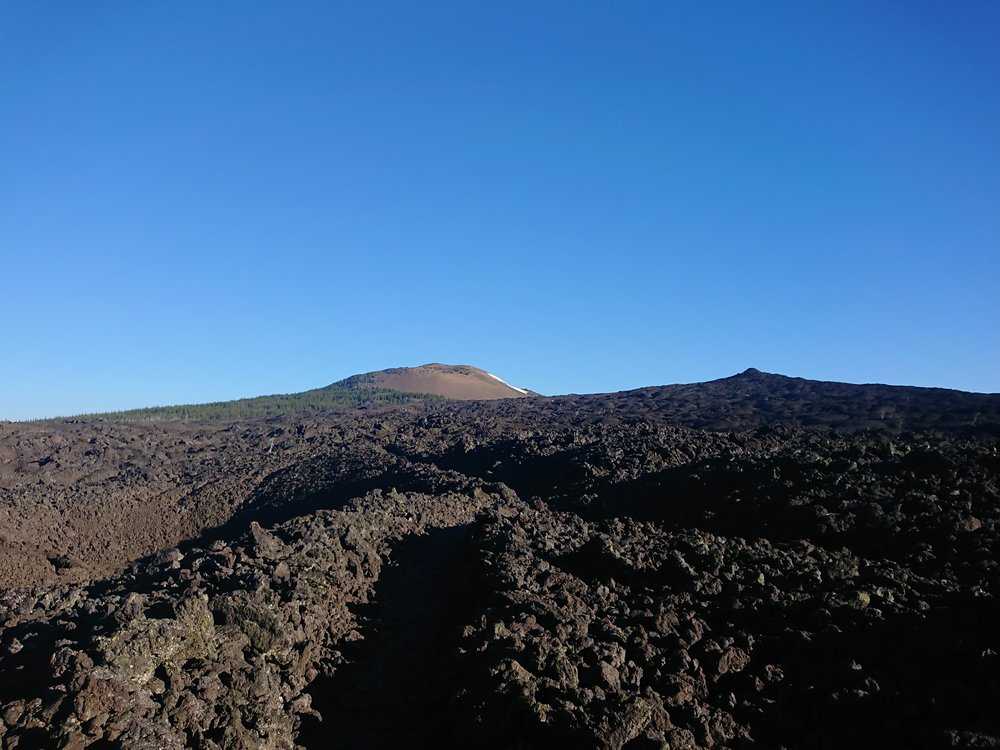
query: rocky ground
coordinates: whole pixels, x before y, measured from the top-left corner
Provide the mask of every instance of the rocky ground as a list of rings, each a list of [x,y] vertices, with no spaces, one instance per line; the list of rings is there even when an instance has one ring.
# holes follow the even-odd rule
[[[1000,747],[1000,542],[1000,397],[925,390],[813,383],[750,372],[723,381],[618,394],[461,404],[441,403],[230,423],[0,425],[0,738],[3,748],[685,748]]]

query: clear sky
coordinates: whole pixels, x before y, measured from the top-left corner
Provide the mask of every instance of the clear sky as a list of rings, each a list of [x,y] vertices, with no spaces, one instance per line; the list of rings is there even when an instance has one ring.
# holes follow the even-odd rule
[[[992,2],[450,2],[239,2],[8,2],[0,4],[0,418],[12,419],[303,390],[363,371],[435,361],[473,364],[543,393],[594,392],[724,377],[749,367],[812,378],[1000,391],[1000,3]]]

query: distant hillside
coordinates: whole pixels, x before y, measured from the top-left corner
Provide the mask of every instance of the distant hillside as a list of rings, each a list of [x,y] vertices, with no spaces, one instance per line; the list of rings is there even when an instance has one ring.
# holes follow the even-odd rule
[[[749,370],[734,376],[701,383],[656,386],[607,394],[568,395],[542,399],[524,398],[539,394],[511,386],[489,372],[467,365],[430,364],[418,367],[390,369],[351,376],[327,386],[299,393],[272,395],[213,403],[156,407],[78,416],[74,419],[117,421],[226,420],[356,408],[377,404],[396,405],[436,402],[447,412],[461,407],[458,402],[479,401],[478,405],[461,406],[491,415],[557,412],[569,403],[577,410],[580,423],[592,422],[615,423],[624,414],[642,413],[644,419],[693,428],[724,431],[754,429],[768,424],[845,431],[862,429],[895,432],[932,429],[1000,435],[1000,394],[966,393],[947,389],[815,381]],[[486,402],[503,401],[498,410]]]
[[[276,394],[222,402],[142,408],[122,411],[83,415],[73,418],[89,420],[139,421],[206,420],[238,419],[256,417],[268,417],[296,413],[346,409],[374,404],[399,404],[417,401],[441,400],[440,396],[423,393],[405,393],[383,388],[356,389],[334,385],[293,394]]]
[[[937,430],[1000,435],[1000,394],[969,393],[950,389],[874,384],[854,384],[812,380],[762,372],[752,368],[734,376],[699,383],[656,386],[614,393],[561,396],[541,402],[516,402],[504,406],[507,412],[559,410],[569,403],[578,411],[581,423],[593,420],[612,423],[621,419],[620,415],[642,413],[644,418],[667,424],[717,431],[746,430],[778,425],[840,431],[866,430],[891,432]]]
[[[350,377],[333,385],[355,390],[386,389],[398,392],[432,394],[451,400],[491,400],[507,398],[520,398],[536,394],[528,390],[511,386],[497,376],[478,368],[467,365],[451,365],[432,363],[417,367],[394,368]]]
[[[496,376],[477,368],[465,365],[428,364],[420,367],[392,369],[355,375],[327,386],[298,393],[269,395],[211,403],[149,407],[113,412],[80,415],[72,418],[83,420],[132,421],[223,420],[277,416],[286,414],[346,409],[376,404],[401,404],[426,401],[515,398],[536,394],[510,386]]]

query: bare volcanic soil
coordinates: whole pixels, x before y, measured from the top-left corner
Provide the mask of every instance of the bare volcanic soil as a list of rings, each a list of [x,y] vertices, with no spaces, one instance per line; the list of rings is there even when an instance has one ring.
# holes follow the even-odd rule
[[[484,748],[1000,748],[1000,397],[932,390],[817,383],[750,372],[726,380],[608,395],[409,405],[230,423],[96,423],[0,424],[0,743],[5,750],[37,748]]]
[[[432,363],[416,367],[395,368],[353,376],[341,381],[337,385],[357,390],[374,387],[406,393],[433,394],[452,400],[491,400],[505,398],[519,398],[529,395],[537,395],[526,390],[513,387],[494,374],[468,365],[451,365]]]

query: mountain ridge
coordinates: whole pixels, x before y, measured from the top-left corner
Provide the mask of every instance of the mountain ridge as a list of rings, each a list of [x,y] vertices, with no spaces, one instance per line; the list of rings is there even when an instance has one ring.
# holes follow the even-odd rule
[[[239,419],[346,409],[376,405],[398,405],[439,400],[490,400],[538,395],[532,391],[511,386],[496,375],[470,365],[448,365],[432,363],[415,367],[401,367],[356,374],[322,387],[294,393],[280,393],[212,402],[145,407],[109,412],[88,413],[29,421],[46,421],[62,419],[121,421],[162,421]]]
[[[295,393],[269,395],[211,403],[153,407],[59,418],[86,421],[129,421],[230,420],[379,407],[402,407],[439,402],[511,401],[517,402],[601,401],[606,407],[647,398],[653,411],[668,412],[681,423],[704,429],[743,429],[769,422],[805,426],[825,425],[837,429],[906,429],[946,425],[950,428],[1000,426],[1000,394],[984,394],[937,387],[879,384],[859,384],[809,379],[767,372],[751,367],[739,373],[709,381],[652,386],[607,393],[543,396],[533,391],[509,385],[497,375],[473,366],[432,363],[415,367],[397,367],[349,376],[323,387]]]

